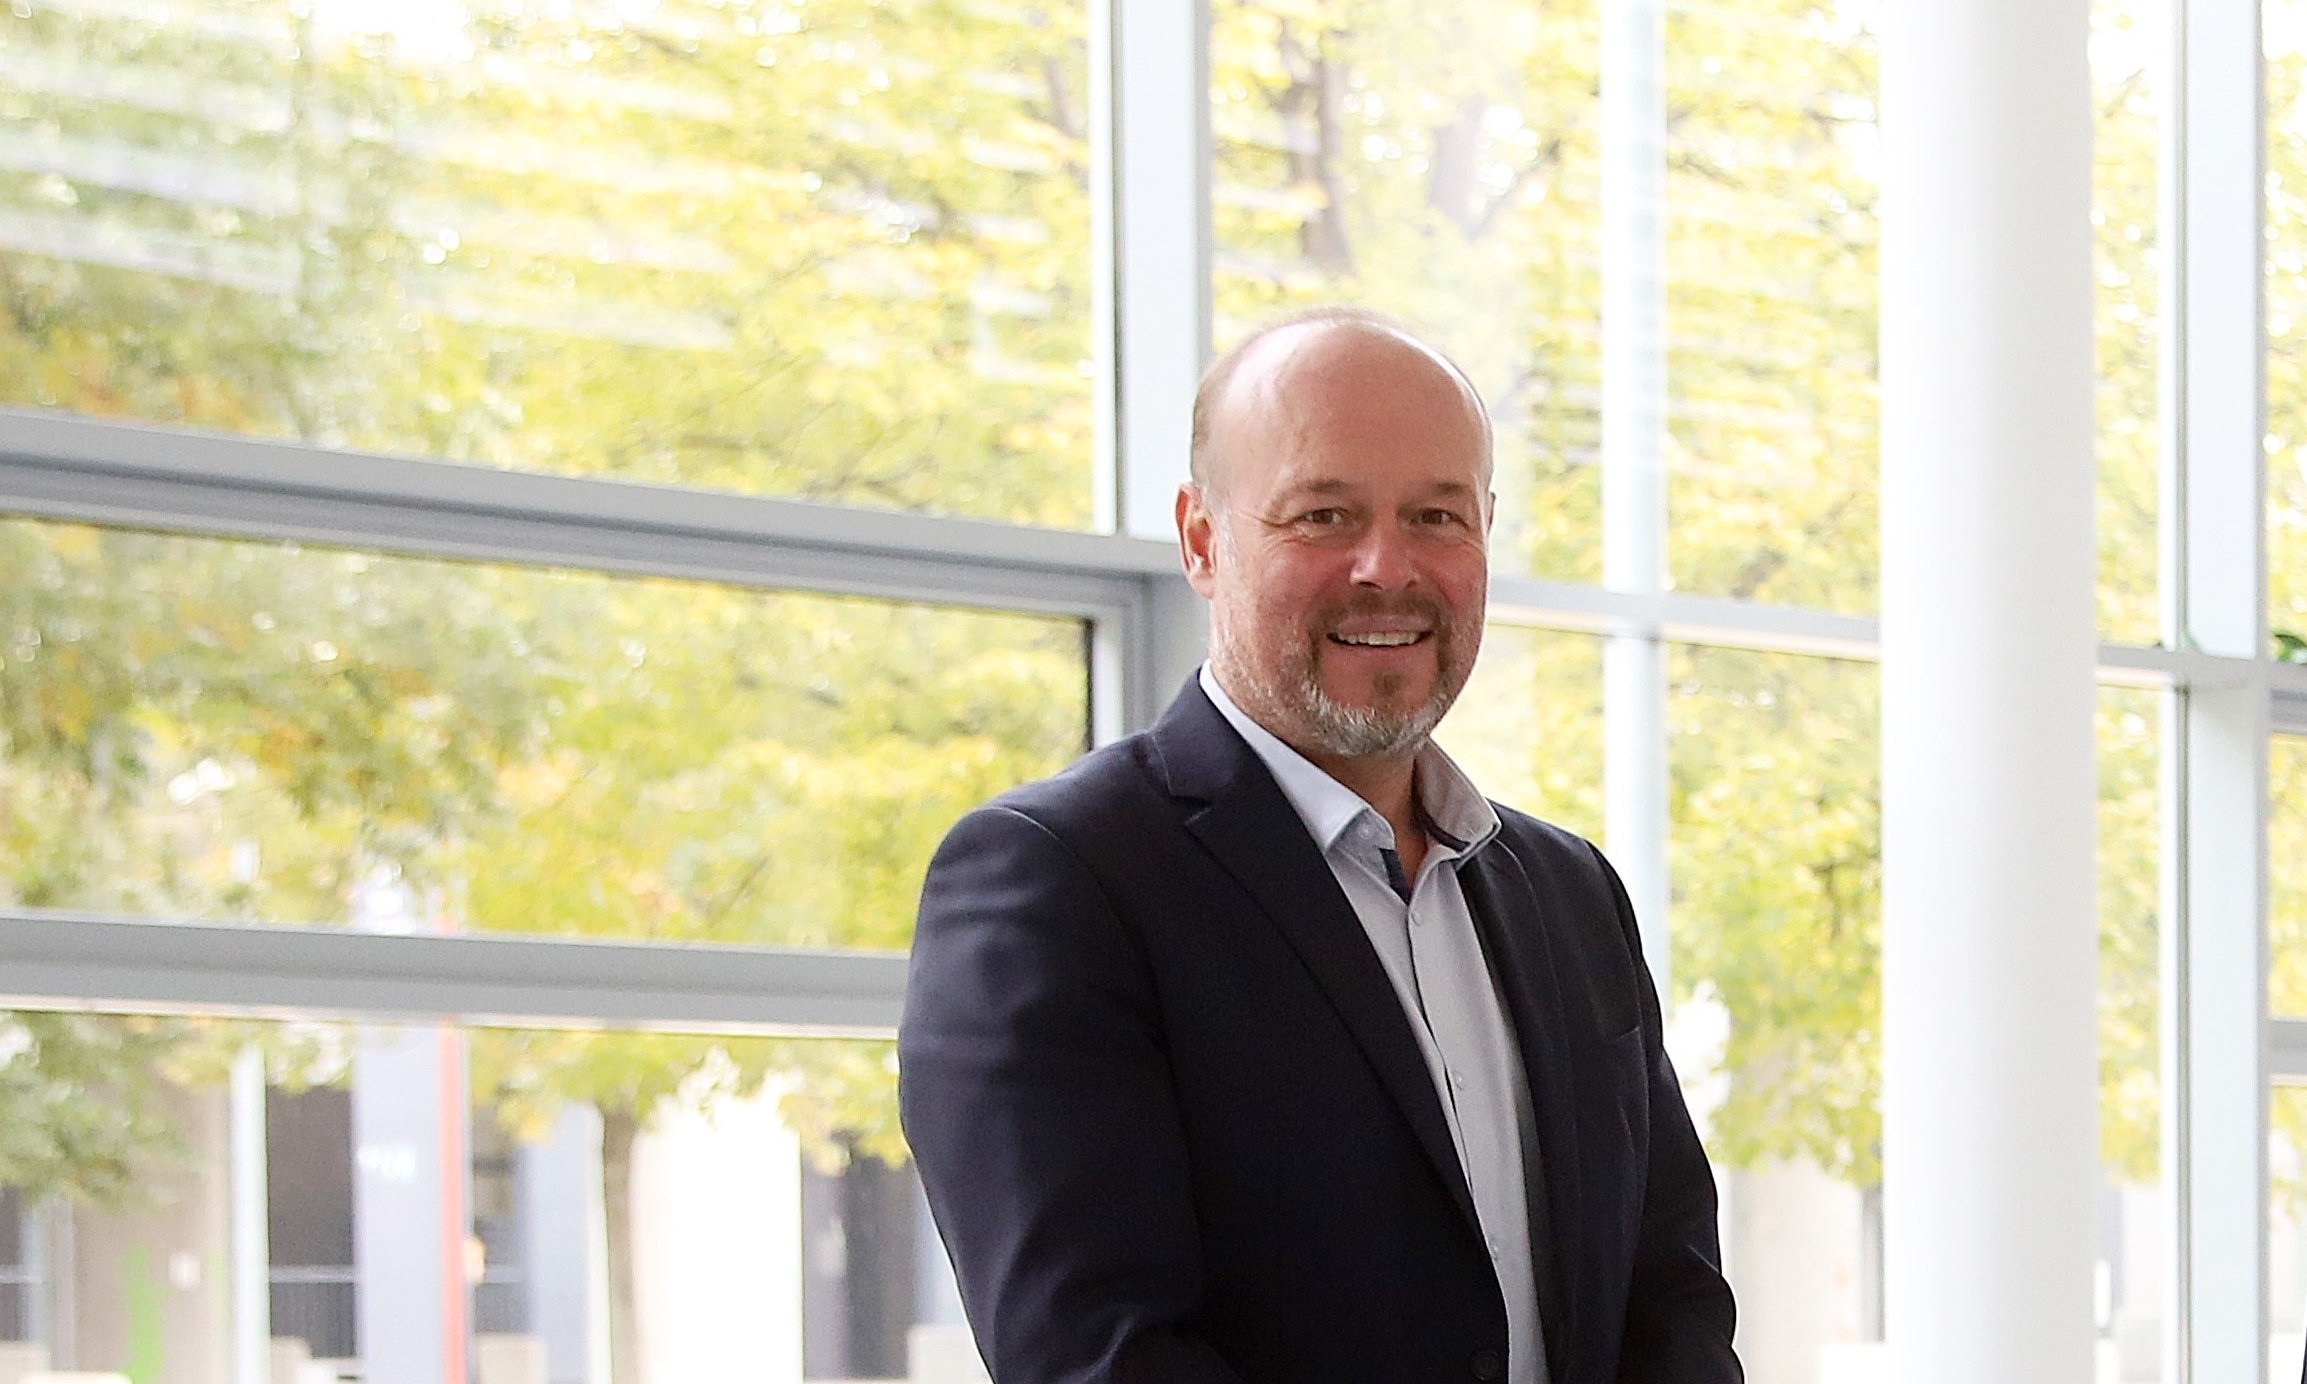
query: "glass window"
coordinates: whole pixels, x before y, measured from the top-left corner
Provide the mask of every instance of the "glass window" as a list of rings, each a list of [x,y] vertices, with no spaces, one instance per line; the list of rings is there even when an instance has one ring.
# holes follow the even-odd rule
[[[2270,945],[2270,1014],[2288,1017],[2307,1017],[2307,737],[2277,734],[2270,742],[2268,800],[2268,838]]]
[[[19,1012],[0,1016],[0,1115],[11,1132],[0,1170],[14,1197],[53,1208],[22,1229],[26,1311],[0,1323],[0,1339],[33,1369],[133,1372],[148,1378],[234,1378],[234,1294],[250,1288],[268,1304],[272,1377],[624,1381],[766,1375],[791,1379],[983,1379],[896,1123],[894,1045],[881,1041],[286,1023]],[[241,1232],[260,1225],[263,1261],[236,1258]],[[261,1165],[235,1165],[235,1149],[263,1149]],[[44,1104],[42,1092],[65,1084],[75,1099]],[[50,1147],[48,1160],[27,1165],[19,1149]]]
[[[2138,688],[2101,687],[2097,711],[2099,802],[2098,812],[2100,1132],[2102,1177],[2095,1306],[2101,1379],[2160,1381],[2168,1262],[2160,1153],[2160,726],[2164,693]]]
[[[1666,208],[1669,566],[1675,586],[1705,594],[1860,612],[1875,608],[1877,529],[1875,198],[1875,0],[1674,0],[1666,5]]]
[[[2149,646],[2160,639],[2158,602],[2161,306],[2159,260],[2159,146],[2169,48],[2170,0],[2092,0],[2090,59],[2095,103],[2093,204],[2096,337],[2098,624],[2104,638]]]
[[[1576,581],[1599,578],[1599,188],[1595,0],[1432,0],[1418,4],[1348,5],[1332,0],[1217,0],[1211,5],[1215,344],[1222,352],[1260,321],[1294,306],[1345,299],[1392,313],[1428,334],[1468,369],[1496,418],[1499,504],[1495,551],[1500,566]]]
[[[2269,1380],[2287,1380],[2307,1356],[2307,1086],[2277,1084],[2270,1094],[2270,1181],[2268,1201],[2268,1270]]]
[[[1673,1042],[1682,1079],[1725,1190],[1725,1255],[1740,1302],[1739,1349],[1750,1376],[1759,1380],[1824,1377],[1821,1370],[1859,1369],[1882,1335],[1880,1146],[1878,1093],[1880,860],[1877,669],[1864,663],[1677,645],[1669,659]]]
[[[2295,0],[2266,0],[2262,7],[2266,112],[2268,119],[2265,219],[2265,362],[2267,397],[2266,476],[2268,503],[2269,622],[2280,657],[2307,658],[2307,353],[2301,350],[2307,335],[2307,103],[2307,5]]]
[[[1603,834],[1603,749],[1601,641],[1594,636],[1512,625],[1493,619],[1484,635],[1481,654],[1470,680],[1436,737],[1488,796],[1598,842]]]
[[[1672,830],[1672,977],[1680,1070],[1726,1191],[1726,1255],[1741,1304],[1740,1351],[1753,1378],[1800,1378],[1880,1368],[1882,1237],[1879,1139],[1880,857],[1877,669],[1870,664],[1687,646],[1673,650],[1670,678]],[[2100,1008],[2102,1178],[2097,1310],[2100,1353],[2124,1381],[2158,1378],[2164,1266],[2158,1157],[2158,693],[2114,687],[2100,693]]]
[[[20,522],[0,526],[0,902],[125,914],[549,933],[648,940],[893,948],[907,946],[922,869],[947,826],[984,798],[1064,765],[1086,745],[1088,692],[1083,625],[1076,621],[535,569],[494,567]]]
[[[477,462],[1074,527],[1093,518],[1085,4],[958,5],[936,0],[578,0],[462,0],[419,6],[268,0],[190,0],[172,5],[20,4],[0,28],[0,402]]]

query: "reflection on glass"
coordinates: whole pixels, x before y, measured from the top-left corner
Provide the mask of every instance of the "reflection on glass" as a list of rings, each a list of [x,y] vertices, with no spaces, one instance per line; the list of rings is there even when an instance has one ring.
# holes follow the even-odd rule
[[[1882,1327],[1879,1111],[1880,891],[1877,670],[1872,665],[1709,648],[1680,648],[1671,663],[1673,978],[1677,1061],[1726,1188],[1727,1253],[1741,1301],[1740,1350],[1754,1379],[1813,1378],[1819,1371],[1879,1369]],[[2098,699],[2102,1240],[2098,1248],[2097,1321],[2103,1380],[2159,1379],[2165,1264],[2158,1155],[2159,693],[2108,687]]]
[[[957,5],[935,0],[670,0],[642,5],[463,0],[417,6],[329,0],[185,0],[171,5],[39,4],[0,17],[0,285],[0,401],[471,461],[1071,526],[1092,520],[1085,4]]]
[[[0,901],[141,915],[339,922],[381,929],[495,929],[641,939],[903,948],[922,870],[942,831],[969,806],[1078,755],[1086,739],[1087,683],[1080,625],[1071,621],[541,570],[490,567],[15,522],[0,529]]]
[[[2307,1017],[2307,737],[2277,734],[2270,742],[2267,828],[2270,899],[2270,1013],[2287,1017]]]
[[[1707,594],[1869,612],[1876,601],[1875,214],[1876,0],[1766,0],[1762,3],[1680,0],[1666,5],[1666,208],[1669,565],[1675,586]]]
[[[1347,5],[1328,0],[1215,0],[1211,36],[1216,345],[1222,351],[1259,321],[1294,306],[1348,298],[1390,313],[1423,330],[1464,364],[1492,408],[1498,430],[1498,563],[1564,579],[1599,578],[1599,114],[1594,0],[1457,0]]]
[[[1725,1249],[1740,1302],[1739,1352],[1755,1380],[1833,1377],[1832,1371],[1876,1368],[1882,1330],[1880,1146],[1878,1088],[1880,859],[1877,672],[1872,665],[1714,648],[1678,647],[1671,652],[1669,690],[1673,1013],[1669,1042],[1726,1192]]]
[[[2266,145],[2264,357],[2267,395],[2266,475],[2268,506],[2269,621],[2280,651],[2295,658],[2307,640],[2307,350],[2301,349],[2307,326],[2307,4],[2299,0],[2263,0],[2264,100],[2269,122]]]
[[[2168,1262],[2159,1160],[2161,1107],[2159,1085],[2160,870],[2159,693],[2141,688],[2101,688],[2097,708],[2099,803],[2098,811],[2100,1136],[2103,1175],[2095,1307],[2101,1378],[2129,1383],[2162,1379],[2162,1339]]]
[[[1483,637],[1483,648],[1472,677],[1436,737],[1490,798],[1600,842],[1603,824],[1601,642],[1594,636],[1509,625],[1493,620]]]
[[[2307,1087],[2278,1085],[2271,1090],[2268,1231],[2269,1380],[2287,1380],[2307,1355]]]
[[[164,1383],[246,1377],[234,1299],[265,1303],[261,1375],[308,1384],[345,1379],[472,1379],[484,1384],[710,1379],[982,1381],[894,1119],[894,1047],[885,1042],[291,1024],[20,1014],[0,1016],[11,1148],[44,1140],[65,1150],[43,1170],[0,1156],[9,1237],[0,1241],[14,1315],[0,1319],[0,1352],[34,1370],[122,1371]],[[98,1098],[148,1129],[140,1141],[17,1096],[35,1083],[81,1079],[73,1064],[90,1048],[136,1053]],[[61,1196],[113,1175],[110,1163],[128,1174],[107,1192]],[[253,1262],[235,1246],[268,1245]]]
[[[2097,359],[2097,464],[2098,624],[2104,638],[2151,645],[2158,640],[2160,388],[2159,153],[2163,69],[2169,58],[2169,0],[2092,0],[2090,62],[2095,97],[2093,206]]]

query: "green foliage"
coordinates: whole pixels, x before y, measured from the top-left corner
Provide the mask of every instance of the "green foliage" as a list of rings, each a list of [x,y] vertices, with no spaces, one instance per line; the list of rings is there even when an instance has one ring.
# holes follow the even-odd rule
[[[2303,98],[2307,98],[2307,55],[2296,23],[2270,23],[2263,71],[2268,129],[2263,217],[2266,238],[2264,363],[2267,416],[2264,442],[2268,515],[2266,556],[2269,570],[2268,615],[2271,625],[2294,631],[2307,629],[2307,350],[2302,350],[2301,325],[2307,322],[2307,124],[2302,124]]]
[[[1080,526],[1089,519],[1087,87],[1081,14],[929,0],[659,7],[478,5],[460,33],[408,21],[374,36],[324,31],[310,9],[269,0],[219,0],[166,12],[39,13],[0,19],[0,42],[28,75],[0,103],[65,153],[57,173],[0,175],[0,199],[70,233],[64,254],[0,256],[0,390],[10,402],[524,467]],[[464,927],[640,939],[902,948],[926,854],[963,807],[1070,758],[1086,737],[1084,646],[1066,623],[15,523],[0,539],[0,889],[16,904],[339,923],[379,869],[415,887],[426,911]],[[475,1087],[525,1127],[553,1100],[585,1100],[645,1118],[659,1102],[775,1087],[818,1145],[895,1150],[886,1067],[835,1044],[590,1035],[475,1035]],[[101,150],[159,148],[176,162],[169,186]]]
[[[72,1014],[0,1015],[0,1185],[18,1188],[33,1202],[60,1197],[100,1204],[116,1203],[133,1196],[146,1161],[174,1156],[181,1148],[176,1133],[159,1114],[155,1094],[158,1068],[170,1058],[180,1036],[173,1025]]]
[[[1879,1181],[1880,853],[1876,678],[1871,666],[1710,648],[1677,649],[1669,674],[1673,974],[1677,995],[1721,1003],[1731,1020],[1722,1062],[1734,1079],[1710,1125],[1714,1149],[1734,1166],[1801,1156],[1856,1186]]]

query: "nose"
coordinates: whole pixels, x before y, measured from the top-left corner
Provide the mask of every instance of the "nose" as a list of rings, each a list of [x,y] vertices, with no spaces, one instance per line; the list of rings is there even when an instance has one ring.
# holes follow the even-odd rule
[[[1362,536],[1354,552],[1352,580],[1359,587],[1374,590],[1399,590],[1410,586],[1415,578],[1415,568],[1411,558],[1410,538],[1396,524],[1380,523],[1371,525]]]

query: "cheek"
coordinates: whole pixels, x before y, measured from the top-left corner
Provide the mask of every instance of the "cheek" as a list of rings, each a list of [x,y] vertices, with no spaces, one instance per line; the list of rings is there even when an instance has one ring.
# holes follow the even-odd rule
[[[1487,565],[1477,556],[1473,560],[1444,564],[1434,573],[1434,585],[1460,621],[1480,622],[1486,602],[1487,588]]]

